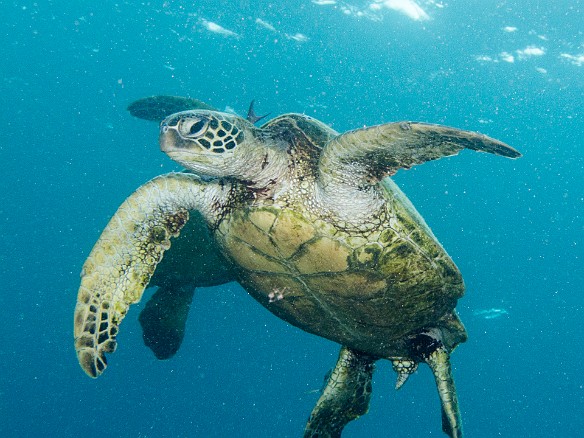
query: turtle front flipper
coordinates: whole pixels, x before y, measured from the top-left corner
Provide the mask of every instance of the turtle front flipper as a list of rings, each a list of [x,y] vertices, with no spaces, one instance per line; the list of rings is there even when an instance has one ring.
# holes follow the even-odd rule
[[[415,165],[445,157],[455,155],[463,149],[468,149],[500,155],[510,158],[517,158],[521,156],[519,152],[504,143],[481,134],[438,125],[413,122],[399,122],[386,124],[350,131],[340,135],[329,142],[326,146],[321,157],[319,166],[321,183],[326,187],[332,184],[334,188],[339,183],[359,187],[375,184],[385,177],[393,175],[401,168],[407,169]]]
[[[376,358],[350,349],[342,346],[337,363],[330,375],[321,396],[312,412],[304,432],[304,438],[317,437],[325,437],[329,438],[340,437],[343,429],[349,422],[367,413],[369,406],[372,388],[372,379]]]
[[[442,341],[442,336],[440,331],[436,329],[430,329],[411,338],[410,345],[413,354],[421,360],[428,364],[432,371],[435,379],[441,403],[442,419],[442,430],[451,438],[461,438],[463,435],[461,418],[456,390],[450,362],[450,353]]]
[[[126,314],[130,305],[139,301],[165,251],[170,247],[170,238],[177,236],[189,218],[189,210],[198,210],[209,222],[213,222],[221,213],[231,190],[230,186],[203,182],[195,175],[183,173],[172,173],[158,177],[143,185],[124,202],[107,225],[83,266],[74,320],[75,347],[80,365],[88,375],[95,378],[103,372],[107,364],[105,354],[115,351],[119,325]]]
[[[169,115],[182,111],[202,109],[205,110],[218,111],[211,106],[199,100],[185,97],[162,95],[158,95],[139,99],[131,103],[127,108],[131,115],[138,118],[150,121],[160,122]]]

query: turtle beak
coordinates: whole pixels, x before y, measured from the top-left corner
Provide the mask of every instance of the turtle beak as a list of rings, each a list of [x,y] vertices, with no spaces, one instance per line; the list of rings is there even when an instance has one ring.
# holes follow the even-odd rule
[[[171,152],[177,149],[177,146],[182,140],[178,134],[176,128],[172,128],[168,126],[165,122],[161,122],[159,141],[160,147],[162,152],[167,153]]]
[[[160,136],[159,138],[161,150],[166,153],[191,151],[195,153],[206,152],[210,147],[210,142],[207,140],[200,140],[206,142],[209,146],[205,149],[200,143],[198,139],[205,133],[208,127],[208,118],[202,115],[192,111],[184,111],[169,116],[160,123]]]
[[[187,169],[194,170],[201,173],[209,173],[208,167],[210,156],[196,141],[186,138],[180,134],[180,117],[176,117],[170,116],[161,123],[160,127],[159,142],[161,151],[165,153],[169,158]]]
[[[168,154],[173,152],[182,151],[193,148],[194,143],[180,135],[179,130],[179,124],[181,117],[177,115],[172,115],[163,120],[160,125],[159,143],[160,145],[161,151]]]
[[[174,114],[164,119],[161,123],[160,126],[159,142],[161,150],[166,153],[170,152],[176,149],[179,144],[181,143],[181,139],[178,133],[177,129],[180,118]]]

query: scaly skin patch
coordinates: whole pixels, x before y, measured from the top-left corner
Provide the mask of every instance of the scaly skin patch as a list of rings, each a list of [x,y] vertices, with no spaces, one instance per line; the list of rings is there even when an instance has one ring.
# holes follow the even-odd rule
[[[394,370],[398,375],[395,387],[396,390],[399,390],[407,380],[411,374],[412,374],[417,370],[418,366],[417,362],[411,359],[400,358],[392,361],[392,365]]]

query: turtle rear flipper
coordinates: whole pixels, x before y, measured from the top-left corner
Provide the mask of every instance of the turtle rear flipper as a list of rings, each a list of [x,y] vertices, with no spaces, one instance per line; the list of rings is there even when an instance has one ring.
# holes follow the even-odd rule
[[[139,319],[143,332],[143,339],[146,346],[150,348],[156,357],[161,360],[169,359],[175,355],[183,341],[188,314],[195,290],[192,285],[184,285],[172,284],[159,288],[147,303],[140,314]]]
[[[351,421],[360,417],[368,412],[372,389],[372,376],[374,369],[375,358],[342,346],[337,363],[330,375],[321,396],[312,412],[304,432],[304,438],[329,437],[340,437],[343,429]]]
[[[165,253],[148,286],[158,286],[157,290],[146,304],[139,317],[143,332],[143,339],[146,346],[150,348],[158,359],[168,359],[175,355],[182,343],[191,302],[196,288],[222,285],[233,280],[232,265],[221,254],[204,218],[198,211],[190,211],[188,222],[181,231],[180,236],[173,240],[172,247]]]
[[[414,356],[427,364],[431,369],[434,376],[441,403],[442,423],[442,431],[451,438],[460,438],[463,436],[461,416],[459,408],[457,393],[450,363],[450,353],[443,341],[443,333],[437,329],[430,329],[424,331],[413,337],[409,340],[410,347]]]
[[[169,115],[183,111],[200,109],[205,110],[218,111],[211,106],[199,100],[185,97],[162,95],[158,95],[139,99],[131,103],[127,108],[131,115],[138,118],[150,121],[160,122]]]
[[[231,187],[217,184],[204,183],[195,175],[184,173],[171,173],[154,179],[142,186],[123,203],[108,224],[92,250],[82,269],[81,281],[74,318],[74,330],[75,346],[80,365],[90,377],[98,377],[108,365],[104,354],[115,351],[117,333],[130,305],[139,301],[165,251],[170,248],[170,239],[177,236],[189,218],[189,210],[197,210],[210,222],[215,221],[229,195]]]

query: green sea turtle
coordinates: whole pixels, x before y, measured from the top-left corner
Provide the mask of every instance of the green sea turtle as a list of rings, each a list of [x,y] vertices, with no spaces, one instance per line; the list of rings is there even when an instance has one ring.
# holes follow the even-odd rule
[[[192,239],[167,252],[173,259],[158,282],[169,278],[173,268],[192,270],[201,278],[218,273],[216,283],[236,279],[249,294],[277,316],[302,329],[341,344],[339,358],[308,421],[304,437],[340,436],[346,423],[368,412],[374,363],[382,358],[392,361],[400,387],[421,362],[428,364],[434,374],[442,409],[442,428],[451,437],[462,437],[462,427],[450,361],[451,351],[468,337],[454,307],[464,291],[462,275],[407,198],[389,177],[400,169],[455,154],[465,148],[515,158],[521,154],[503,143],[479,134],[431,124],[406,122],[384,124],[339,134],[314,118],[298,114],[284,114],[258,127],[238,116],[206,109],[194,109],[170,115],[160,125],[160,148],[189,172],[163,174],[140,187],[120,207],[103,232],[84,265],[75,313],[75,345],[80,365],[89,376],[97,377],[106,369],[106,354],[115,351],[117,331],[131,304],[138,302],[172,240],[186,229]],[[164,288],[155,294],[153,308],[170,309],[165,321],[172,325],[172,312],[186,313],[188,299],[164,301]],[[154,324],[153,334],[166,331],[168,323],[157,327],[151,314],[143,320],[144,329]],[[206,243],[200,244],[195,234],[206,227]],[[185,245],[195,251],[185,254]],[[176,275],[189,278],[188,271]],[[162,346],[162,356],[169,355]]]

